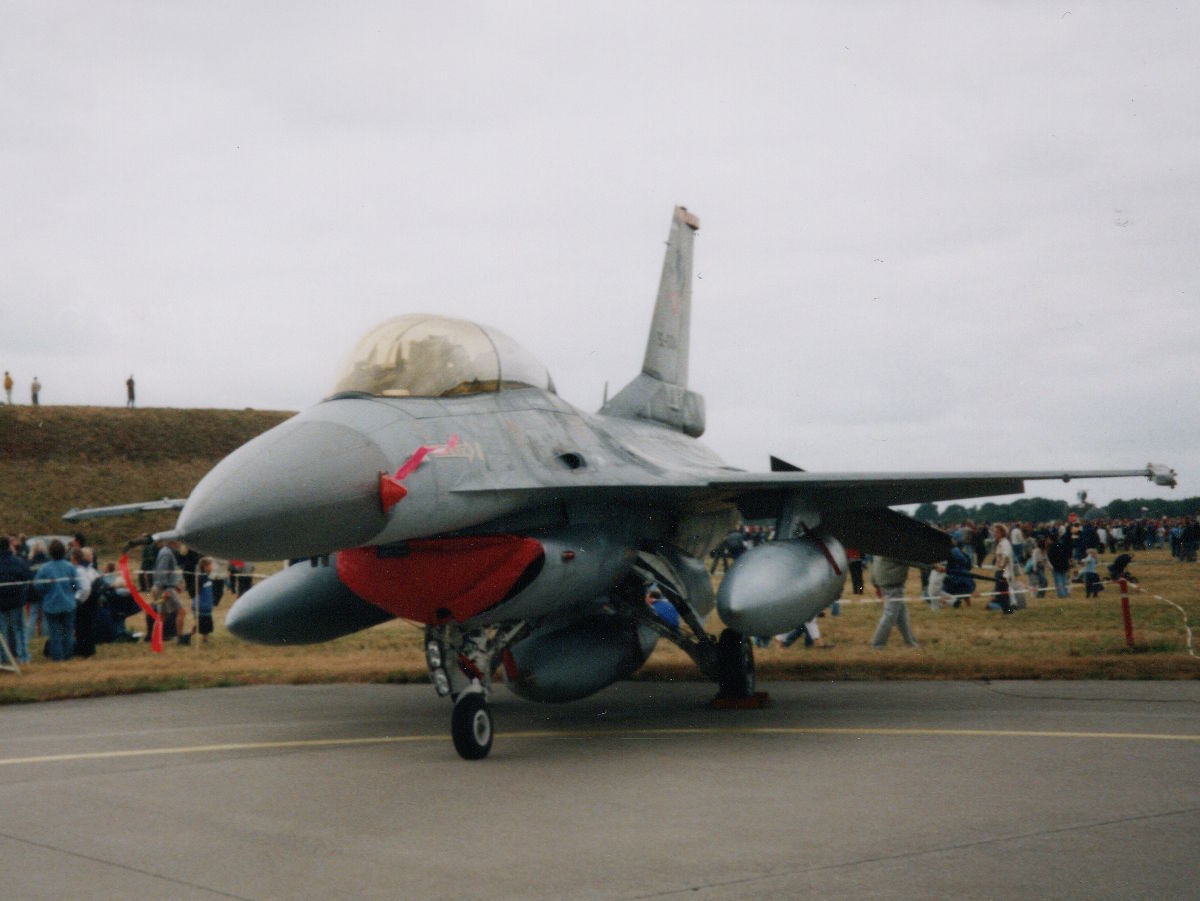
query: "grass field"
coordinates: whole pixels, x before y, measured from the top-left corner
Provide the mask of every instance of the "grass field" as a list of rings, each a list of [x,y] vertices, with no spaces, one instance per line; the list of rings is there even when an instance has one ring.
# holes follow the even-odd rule
[[[1004,618],[976,598],[973,607],[932,611],[918,599],[909,602],[910,615],[921,649],[908,649],[894,633],[889,648],[877,652],[868,645],[881,609],[878,603],[852,597],[847,584],[840,616],[827,615],[819,621],[828,648],[770,647],[756,651],[759,678],[792,680],[1084,678],[1200,679],[1200,661],[1187,653],[1187,637],[1180,612],[1152,595],[1161,595],[1184,607],[1193,626],[1200,623],[1200,591],[1197,564],[1177,564],[1164,550],[1139,554],[1132,568],[1145,591],[1131,595],[1136,649],[1126,649],[1117,587],[1109,585],[1098,600],[1085,600],[1080,589],[1063,601],[1051,596],[1031,601],[1028,609]],[[0,671],[0,703],[83,697],[133,692],[266,683],[375,682],[419,682],[427,679],[419,627],[398,620],[322,645],[276,648],[245,644],[223,631],[223,617],[231,602],[227,598],[216,611],[217,630],[208,644],[181,646],[170,642],[162,654],[153,654],[147,643],[102,645],[94,658],[57,663],[38,658],[19,675]],[[698,672],[685,654],[663,641],[637,679],[698,680]],[[913,571],[907,593],[914,600],[919,594],[919,580]],[[141,628],[141,616],[129,620],[131,628]]]

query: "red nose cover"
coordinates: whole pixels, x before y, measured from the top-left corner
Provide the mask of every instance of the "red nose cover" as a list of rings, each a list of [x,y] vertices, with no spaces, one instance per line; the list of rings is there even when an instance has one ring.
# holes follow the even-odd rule
[[[369,547],[346,550],[337,553],[337,570],[340,580],[356,595],[402,618],[433,625],[452,620],[461,622],[494,606],[505,599],[533,566],[539,566],[545,554],[541,543],[531,538],[506,535],[406,541],[407,554],[379,556],[377,547]]]

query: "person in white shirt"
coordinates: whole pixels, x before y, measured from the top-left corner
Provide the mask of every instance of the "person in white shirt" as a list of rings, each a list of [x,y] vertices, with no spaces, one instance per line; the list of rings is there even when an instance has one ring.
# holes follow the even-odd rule
[[[996,584],[996,600],[1000,605],[1004,614],[1011,614],[1014,609],[1011,596],[1011,587],[1015,580],[1015,565],[1012,545],[1007,536],[1007,530],[1001,523],[994,527],[995,544],[994,549],[995,556],[994,561]]]

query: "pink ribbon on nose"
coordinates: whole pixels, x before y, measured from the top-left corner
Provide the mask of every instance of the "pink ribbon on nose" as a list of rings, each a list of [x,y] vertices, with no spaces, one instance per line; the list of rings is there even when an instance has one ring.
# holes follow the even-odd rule
[[[444,445],[420,446],[400,467],[393,476],[383,472],[380,476],[380,495],[385,513],[406,496],[408,491],[400,482],[418,468],[427,457],[433,455],[442,455],[454,449],[459,444],[459,435],[453,434]]]

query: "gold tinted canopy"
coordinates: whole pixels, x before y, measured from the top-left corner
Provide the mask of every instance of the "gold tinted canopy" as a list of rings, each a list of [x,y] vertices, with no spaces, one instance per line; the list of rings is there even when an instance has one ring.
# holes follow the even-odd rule
[[[462,320],[427,314],[411,314],[389,319],[368,332],[355,346],[341,369],[333,390],[333,394],[356,393],[382,397],[442,397],[494,392],[513,388],[532,387],[553,391],[554,386],[546,369],[507,335],[489,327]]]

